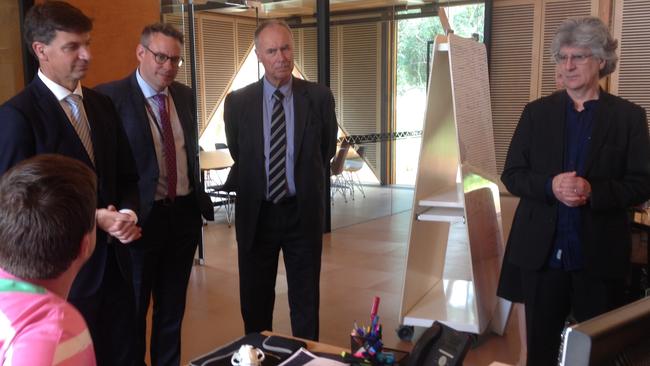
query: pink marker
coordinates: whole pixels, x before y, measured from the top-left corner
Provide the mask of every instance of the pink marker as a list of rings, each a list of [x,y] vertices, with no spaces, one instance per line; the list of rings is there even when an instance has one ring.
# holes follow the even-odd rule
[[[377,296],[375,296],[373,301],[370,317],[371,315],[371,320],[374,319],[378,312],[378,308],[380,300],[381,299]]]

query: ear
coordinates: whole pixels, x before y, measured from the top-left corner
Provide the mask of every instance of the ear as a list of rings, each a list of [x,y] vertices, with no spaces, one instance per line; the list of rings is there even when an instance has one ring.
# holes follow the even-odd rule
[[[146,49],[140,44],[138,44],[136,48],[136,56],[139,62],[142,63],[144,58],[144,54],[146,53]]]
[[[43,43],[38,41],[34,41],[31,46],[33,51],[35,55],[38,59],[40,61],[46,61],[49,59],[48,58],[45,52],[47,45]]]
[[[599,63],[599,69],[602,70],[603,70],[606,65],[606,61],[602,59],[601,59]]]
[[[82,261],[82,263],[89,259],[93,253],[95,249],[96,239],[96,230],[95,228],[84,235],[81,240],[80,246],[79,257]]]
[[[254,49],[257,59],[258,62],[261,62],[260,55],[260,54],[257,48]]]

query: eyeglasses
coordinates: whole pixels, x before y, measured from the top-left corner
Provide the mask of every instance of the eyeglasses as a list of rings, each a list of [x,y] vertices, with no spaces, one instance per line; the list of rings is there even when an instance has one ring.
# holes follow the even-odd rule
[[[173,56],[173,57],[163,53],[158,53],[153,51],[145,45],[142,45],[143,47],[154,55],[154,59],[157,64],[161,65],[165,64],[168,60],[170,60],[172,65],[179,67],[183,66],[184,60],[181,56]]]
[[[592,54],[579,54],[569,55],[558,53],[554,56],[556,63],[560,64],[564,64],[570,60],[575,64],[577,65],[581,65],[586,63],[589,58],[593,56]]]

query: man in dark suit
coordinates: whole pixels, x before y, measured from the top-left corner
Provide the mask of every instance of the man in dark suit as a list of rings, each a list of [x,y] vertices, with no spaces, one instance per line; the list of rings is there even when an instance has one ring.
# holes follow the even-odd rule
[[[279,253],[282,249],[286,269],[292,330],[294,336],[318,340],[319,287],[325,196],[324,190],[329,161],[334,154],[337,126],[332,92],[324,86],[292,77],[293,63],[293,40],[291,32],[285,22],[269,21],[261,24],[255,32],[255,52],[265,71],[264,77],[259,81],[229,94],[225,100],[224,117],[228,145],[234,161],[226,186],[236,187],[236,231],[238,246],[241,309],[246,333],[272,329],[272,319],[275,296],[275,286]]]
[[[200,240],[202,222],[201,215],[212,221],[214,213],[211,201],[204,191],[199,177],[197,128],[192,90],[174,80],[183,61],[181,55],[183,35],[171,25],[159,23],[144,27],[136,52],[140,67],[125,79],[98,86],[97,89],[110,97],[118,111],[135,157],[138,170],[143,237],[129,247],[133,258],[134,272],[133,282],[136,292],[137,307],[136,360],[143,364],[146,350],[146,320],[150,299],[153,293],[153,318],[150,352],[152,365],[180,365],[181,325],[184,313],[186,292],[197,244]]]
[[[24,34],[31,51],[39,60],[39,72],[32,82],[21,92],[0,107],[0,175],[18,162],[34,155],[45,153],[57,153],[80,160],[96,172],[98,178],[97,249],[77,277],[68,298],[80,311],[88,324],[95,346],[99,365],[126,365],[131,363],[132,328],[135,304],[130,279],[130,259],[127,247],[111,238],[127,243],[140,237],[135,211],[138,207],[137,174],[129,145],[114,107],[108,98],[81,86],[80,81],[86,74],[91,56],[89,46],[92,21],[80,11],[66,3],[53,1],[34,6],[25,18]]]
[[[502,176],[502,180],[510,192],[521,198],[514,219],[504,260],[504,273],[521,272],[520,276],[501,275],[500,292],[505,293],[507,288],[520,288],[521,294],[508,293],[509,297],[522,297],[525,305],[528,351],[528,365],[556,365],[563,327],[570,312],[580,322],[608,311],[619,305],[631,248],[629,208],[650,198],[650,145],[645,111],[641,107],[606,92],[599,87],[599,80],[615,70],[617,57],[615,52],[617,45],[600,19],[593,17],[567,19],[560,25],[551,46],[565,90],[532,102],[525,107],[511,142]]]

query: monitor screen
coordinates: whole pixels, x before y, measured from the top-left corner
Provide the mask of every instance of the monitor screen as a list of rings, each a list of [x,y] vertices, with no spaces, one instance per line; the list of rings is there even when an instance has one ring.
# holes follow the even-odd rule
[[[563,344],[561,349],[560,364],[568,366],[605,365],[625,366],[630,365],[650,365],[650,296],[640,300],[567,328],[563,335]]]

